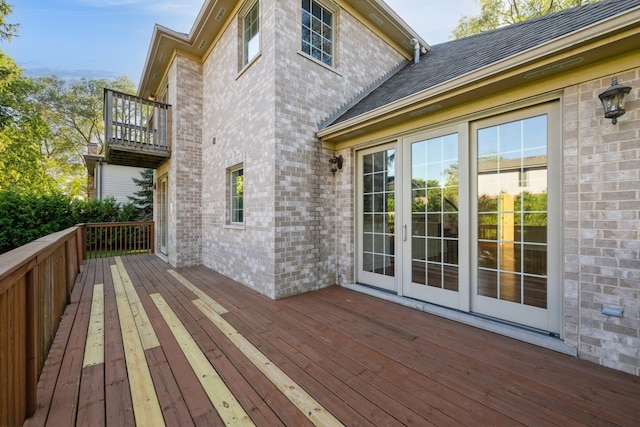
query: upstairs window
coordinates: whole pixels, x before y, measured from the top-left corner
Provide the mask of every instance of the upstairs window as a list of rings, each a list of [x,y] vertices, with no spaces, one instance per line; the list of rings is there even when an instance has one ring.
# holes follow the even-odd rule
[[[334,13],[315,0],[302,0],[302,27],[301,48],[302,52],[323,63],[329,66],[333,66],[334,18]]]
[[[243,19],[243,66],[247,65],[258,53],[260,49],[259,12],[259,3],[257,0],[249,9]]]

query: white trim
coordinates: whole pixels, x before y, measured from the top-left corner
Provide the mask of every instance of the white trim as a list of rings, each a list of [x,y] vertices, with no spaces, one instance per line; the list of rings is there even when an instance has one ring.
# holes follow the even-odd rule
[[[227,188],[229,192],[227,200],[229,204],[227,211],[228,218],[225,224],[227,226],[230,228],[245,228],[244,190],[244,164],[242,163],[227,169]],[[234,174],[242,170],[243,184],[242,205],[242,209],[237,211],[242,212],[242,221],[233,221],[234,205],[232,186],[234,185],[233,180]]]

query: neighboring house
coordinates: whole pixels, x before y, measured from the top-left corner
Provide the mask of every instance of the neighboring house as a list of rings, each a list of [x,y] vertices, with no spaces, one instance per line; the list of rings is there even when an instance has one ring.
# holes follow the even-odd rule
[[[84,156],[88,174],[87,190],[89,200],[95,199],[102,200],[109,198],[113,198],[118,202],[122,204],[132,203],[128,196],[135,196],[135,193],[141,189],[134,183],[133,178],[140,179],[140,174],[145,168],[107,164],[105,161],[105,157],[97,154],[97,144],[92,143],[88,145],[88,153]]]
[[[274,299],[338,284],[506,334],[640,376],[640,10],[640,0],[606,0],[455,41],[428,47],[382,0],[284,0],[206,1],[188,36],[156,25],[136,100],[147,112],[131,120],[123,96],[107,94],[107,157],[155,168],[158,250],[174,266],[206,265]],[[614,126],[604,115],[599,96],[616,76],[622,85],[631,86],[625,113]]]

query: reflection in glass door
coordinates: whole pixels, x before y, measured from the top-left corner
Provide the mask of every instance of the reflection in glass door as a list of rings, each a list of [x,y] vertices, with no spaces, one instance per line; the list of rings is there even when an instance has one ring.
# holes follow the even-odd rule
[[[480,120],[427,130],[403,138],[397,143],[362,150],[357,152],[357,281],[419,300],[556,333],[560,333],[562,321],[562,152],[559,102],[549,102]]]
[[[411,213],[410,224],[410,261],[410,284],[404,288],[404,295],[453,307],[458,307],[459,271],[459,207],[458,170],[459,166],[458,145],[458,133],[428,139],[411,142],[409,151],[410,157],[410,197],[408,201],[412,205],[406,210]]]
[[[533,326],[547,329],[546,314],[548,295],[547,259],[548,255],[547,237],[548,233],[548,195],[547,114],[477,129],[477,281],[474,311]]]
[[[392,145],[361,152],[358,157],[359,169],[361,174],[358,185],[360,211],[358,219],[359,223],[358,244],[359,248],[358,271],[358,278],[360,282],[395,291],[396,258],[395,243],[395,150]]]

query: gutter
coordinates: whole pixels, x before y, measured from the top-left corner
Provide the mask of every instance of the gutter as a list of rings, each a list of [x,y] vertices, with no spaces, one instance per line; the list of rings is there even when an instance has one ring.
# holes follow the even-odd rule
[[[387,104],[352,118],[320,130],[315,134],[320,140],[342,133],[351,132],[366,126],[366,123],[394,113],[398,113],[402,110],[409,109],[415,104],[446,94],[470,85],[501,76],[506,76],[508,72],[530,65],[543,58],[574,49],[579,45],[585,45],[601,39],[623,33],[631,29],[638,32],[638,22],[640,22],[640,7],[626,11],[607,20],[596,23],[557,39],[553,40],[481,68]],[[580,52],[573,52],[575,56]]]

